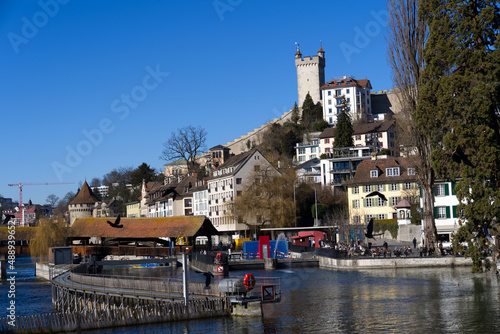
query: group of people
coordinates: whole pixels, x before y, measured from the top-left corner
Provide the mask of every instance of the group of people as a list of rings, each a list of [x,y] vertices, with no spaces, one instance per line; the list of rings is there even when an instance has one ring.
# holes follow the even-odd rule
[[[373,257],[378,256],[389,257],[393,254],[398,257],[403,255],[408,256],[412,254],[412,247],[408,245],[403,247],[396,247],[391,251],[389,248],[387,241],[383,242],[382,246],[377,246],[372,249],[372,244],[369,240],[366,246],[363,245],[361,239],[356,240],[351,240],[350,244],[342,243],[334,243],[334,249],[340,251],[343,255],[347,257],[356,256],[371,256]],[[415,237],[413,240],[413,248],[417,248],[416,247],[417,242]]]

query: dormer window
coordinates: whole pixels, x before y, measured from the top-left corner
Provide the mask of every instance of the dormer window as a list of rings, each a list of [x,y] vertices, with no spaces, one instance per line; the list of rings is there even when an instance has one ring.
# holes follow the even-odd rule
[[[378,170],[371,170],[370,173],[370,177],[373,178],[377,178],[378,176]]]
[[[415,168],[408,168],[408,175],[413,176],[411,175],[416,175]]]
[[[389,177],[399,176],[400,174],[400,167],[393,167],[391,168],[386,168],[386,176]]]

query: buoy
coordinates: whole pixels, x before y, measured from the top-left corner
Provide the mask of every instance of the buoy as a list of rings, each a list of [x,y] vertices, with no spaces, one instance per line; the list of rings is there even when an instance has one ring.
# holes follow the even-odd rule
[[[249,274],[246,274],[243,281],[245,288],[249,291],[253,289],[255,285],[255,279],[253,274],[251,273],[247,273]]]

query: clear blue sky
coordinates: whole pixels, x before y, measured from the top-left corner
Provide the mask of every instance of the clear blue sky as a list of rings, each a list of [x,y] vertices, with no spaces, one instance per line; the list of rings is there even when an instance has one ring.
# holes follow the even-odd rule
[[[268,1],[232,0],[180,1],[105,1],[51,0],[31,1],[1,0],[0,5],[0,101],[3,144],[0,172],[0,195],[18,200],[18,189],[6,184],[24,182],[73,182],[73,185],[24,186],[23,201],[44,204],[49,193],[62,198],[68,191],[75,191],[83,181],[102,176],[118,167],[138,167],[143,161],[160,171],[165,163],[160,158],[164,143],[173,131],[188,125],[201,126],[207,130],[207,148],[233,140],[289,110],[297,99],[296,70],[294,64],[295,42],[299,43],[303,56],[316,54],[321,42],[326,54],[326,79],[346,75],[370,79],[374,90],[391,89],[391,74],[386,61],[386,1]]]

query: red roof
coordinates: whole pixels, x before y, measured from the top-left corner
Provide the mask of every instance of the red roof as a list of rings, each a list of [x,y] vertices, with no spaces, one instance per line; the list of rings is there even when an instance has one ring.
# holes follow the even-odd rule
[[[69,237],[79,238],[97,237],[104,238],[120,238],[139,239],[169,237],[191,237],[197,235],[211,235],[218,234],[217,230],[213,226],[208,218],[204,216],[177,216],[175,217],[151,218],[120,218],[120,224],[124,226],[120,228],[113,227],[107,223],[107,220],[113,222],[117,219],[113,217],[103,218],[77,218],[71,227]]]
[[[344,79],[332,80],[326,83],[325,85],[321,86],[321,89],[333,89],[337,87],[350,87],[354,86],[363,87],[367,87],[371,89],[371,84],[369,80],[367,79],[363,79],[357,80],[353,78],[346,78]]]

